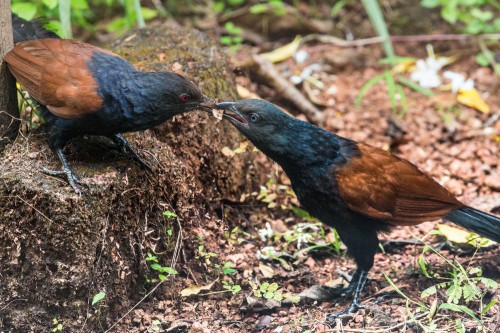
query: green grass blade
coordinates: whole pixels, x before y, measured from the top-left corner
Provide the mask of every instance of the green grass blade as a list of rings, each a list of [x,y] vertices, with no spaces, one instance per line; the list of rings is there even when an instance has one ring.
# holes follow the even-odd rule
[[[377,0],[362,0],[363,5],[368,16],[372,24],[379,35],[384,39],[383,43],[384,51],[388,57],[394,57],[395,55],[390,38],[389,37],[389,33],[380,7]]]
[[[59,3],[59,13],[62,30],[63,36],[60,37],[72,39],[73,35],[72,37],[71,20],[71,5],[70,0],[60,0]]]
[[[407,78],[402,76],[397,76],[397,81],[402,84],[413,90],[422,94],[425,96],[431,97],[435,95],[436,94],[432,91],[423,87]]]
[[[391,105],[393,112],[395,112],[397,107],[396,102],[396,87],[394,79],[391,72],[387,70],[387,71],[384,72],[384,79],[386,82],[388,90],[388,93]]]
[[[367,91],[380,81],[384,79],[384,74],[380,74],[372,78],[365,83],[358,94],[355,100],[355,107],[359,107],[360,104],[363,98]]]

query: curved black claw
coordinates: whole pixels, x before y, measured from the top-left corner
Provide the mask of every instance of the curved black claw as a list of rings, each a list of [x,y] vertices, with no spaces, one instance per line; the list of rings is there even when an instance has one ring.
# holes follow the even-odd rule
[[[347,292],[353,293],[353,299],[349,307],[342,311],[333,313],[327,315],[326,321],[331,322],[340,317],[344,316],[348,314],[356,311],[362,307],[358,302],[360,292],[362,291],[366,283],[367,279],[367,272],[362,270],[358,268],[353,277],[348,287],[345,288]]]
[[[62,176],[66,178],[71,186],[78,195],[82,195],[82,191],[79,187],[78,185],[84,186],[88,188],[88,185],[82,182],[75,174],[70,171],[69,173],[63,170],[51,170],[44,167],[41,167],[41,171],[46,174],[54,176]]]
[[[79,184],[83,186],[88,187],[88,185],[80,181],[80,179],[74,174],[69,165],[61,149],[56,149],[56,152],[60,160],[63,165],[63,170],[51,170],[44,167],[41,168],[42,172],[50,175],[57,176],[65,176],[71,186],[78,195],[82,195],[82,191],[77,184]]]
[[[112,137],[113,141],[117,144],[119,150],[120,150],[124,153],[130,155],[141,167],[141,168],[147,172],[152,173],[152,168],[143,160],[141,158],[128,142],[124,137],[122,134],[116,134],[116,135]]]

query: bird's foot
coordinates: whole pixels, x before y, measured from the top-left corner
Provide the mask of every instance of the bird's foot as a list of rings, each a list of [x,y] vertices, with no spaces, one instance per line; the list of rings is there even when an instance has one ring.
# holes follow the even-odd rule
[[[329,322],[335,322],[336,319],[339,318],[349,315],[351,313],[355,312],[360,309],[364,307],[356,301],[353,301],[350,305],[349,307],[344,310],[337,312],[327,314],[326,321]]]
[[[54,176],[62,176],[66,178],[71,186],[78,195],[82,195],[82,191],[78,185],[88,188],[87,184],[82,182],[71,170],[53,170],[43,167],[41,167],[41,171],[46,174]]]
[[[152,173],[152,169],[137,153],[128,142],[121,134],[118,134],[113,137],[112,136],[113,141],[117,144],[117,148],[120,150],[124,153],[129,155],[140,165],[141,169],[145,170],[147,172]]]

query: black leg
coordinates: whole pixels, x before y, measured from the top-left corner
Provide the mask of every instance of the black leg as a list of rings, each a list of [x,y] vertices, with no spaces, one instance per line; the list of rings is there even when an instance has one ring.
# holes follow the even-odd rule
[[[67,161],[62,151],[59,147],[56,152],[63,166],[63,170],[50,170],[42,166],[42,171],[47,174],[57,176],[61,175],[65,175],[69,183],[76,193],[80,195],[83,194],[77,184],[82,184],[78,177],[74,174]]]
[[[122,134],[116,134],[116,135],[112,137],[113,141],[117,144],[119,149],[123,151],[125,153],[131,155],[134,160],[144,169],[149,172],[153,172],[151,168],[147,163],[143,161],[137,153],[123,136]]]
[[[368,272],[358,268],[353,277],[349,285],[346,289],[347,292],[353,293],[353,298],[351,303],[349,307],[345,310],[327,315],[327,321],[333,321],[339,317],[358,310],[361,306],[359,303],[359,295],[364,288],[367,280]]]

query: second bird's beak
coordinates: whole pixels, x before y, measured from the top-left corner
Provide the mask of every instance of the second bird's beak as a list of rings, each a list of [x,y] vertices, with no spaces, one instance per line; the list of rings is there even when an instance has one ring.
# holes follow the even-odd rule
[[[224,111],[223,117],[227,119],[236,124],[244,125],[244,126],[248,127],[248,122],[244,116],[239,112],[234,102],[222,102],[217,104],[216,104],[214,108],[219,109]]]

